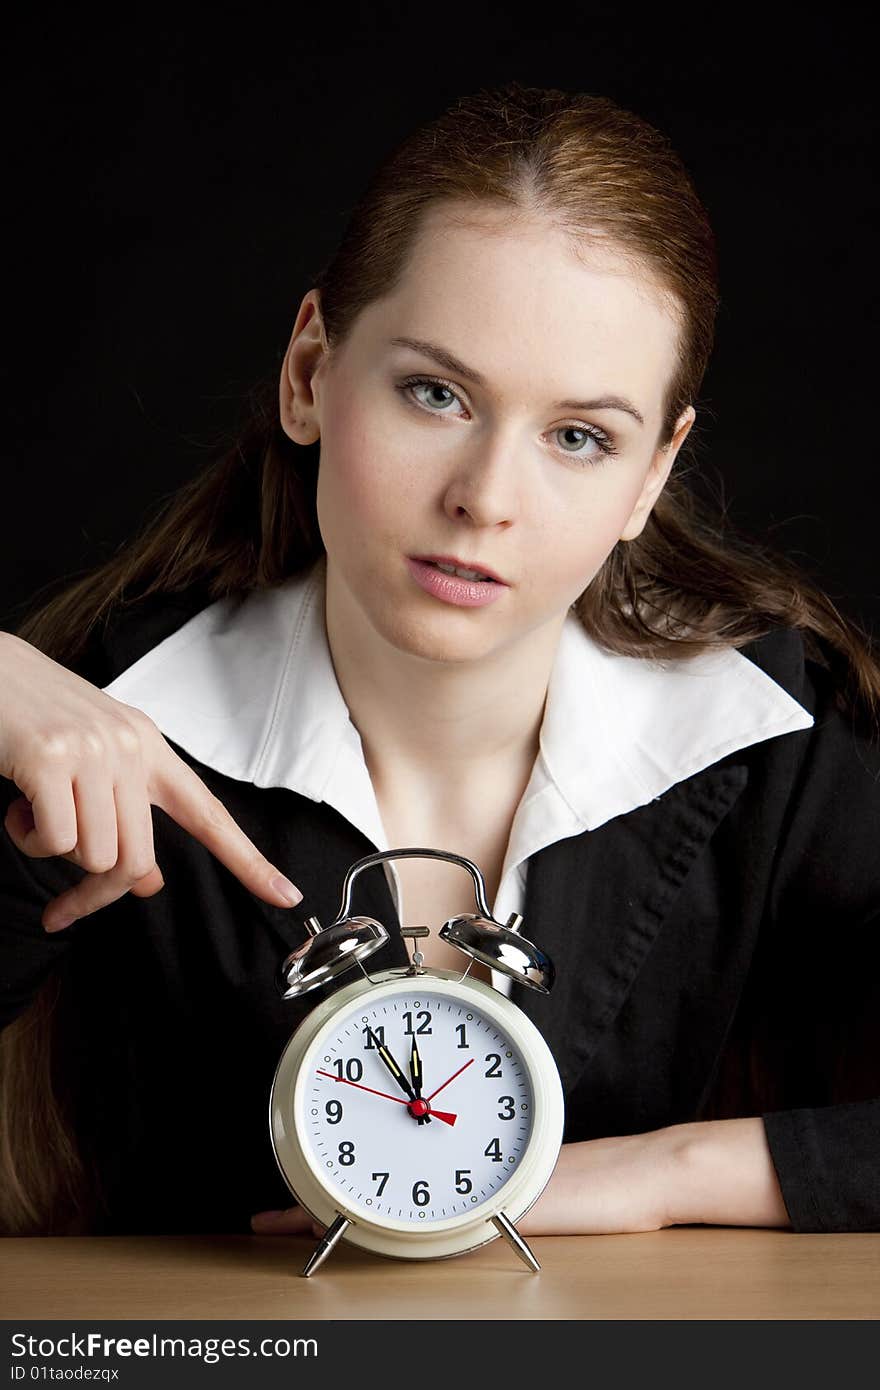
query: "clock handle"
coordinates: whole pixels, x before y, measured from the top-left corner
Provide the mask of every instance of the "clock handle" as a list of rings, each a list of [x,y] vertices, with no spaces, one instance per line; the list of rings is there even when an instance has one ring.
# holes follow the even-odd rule
[[[468,870],[474,881],[476,902],[481,916],[492,922],[496,921],[491,912],[486,899],[485,881],[477,865],[465,857],[454,853],[425,848],[415,847],[376,852],[360,860],[347,871],[343,886],[343,900],[336,922],[340,922],[350,915],[352,890],[355,879],[362,870],[391,859],[407,857],[420,857],[437,859],[452,862]],[[518,918],[516,924],[510,923],[506,924],[511,930],[515,930],[522,918]]]
[[[513,913],[505,924],[494,917],[488,905],[483,876],[474,862],[458,854],[422,847],[408,847],[372,853],[356,862],[345,876],[340,912],[330,929],[343,929],[350,919],[352,889],[357,875],[366,868],[395,858],[418,857],[448,861],[467,869],[474,881],[478,913],[459,915],[446,922],[439,932],[441,938],[467,955],[541,993],[550,992],[555,974],[553,964],[543,951],[520,934],[521,914]]]
[[[439,933],[441,938],[469,956],[539,992],[548,993],[554,981],[554,966],[542,950],[519,934],[522,915],[513,912],[506,924],[498,921],[489,910],[483,877],[475,862],[455,853],[419,847],[374,852],[358,861],[346,872],[339,914],[326,930],[314,916],[304,922],[310,939],[286,957],[278,972],[277,986],[284,998],[291,998],[318,987],[372,953],[388,939],[386,929],[372,918],[350,916],[352,889],[359,872],[393,858],[418,857],[447,861],[468,869],[474,881],[476,902],[480,913],[455,916],[444,924]]]

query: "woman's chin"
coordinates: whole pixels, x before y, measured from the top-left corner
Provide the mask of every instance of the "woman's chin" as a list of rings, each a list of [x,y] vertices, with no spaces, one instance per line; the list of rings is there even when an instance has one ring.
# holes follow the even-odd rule
[[[419,659],[446,664],[464,664],[484,658],[496,647],[500,635],[497,630],[490,632],[488,624],[466,626],[461,615],[467,611],[451,609],[451,614],[437,614],[427,618],[423,615],[408,615],[399,609],[385,611],[373,622],[376,629],[385,640],[398,651]]]

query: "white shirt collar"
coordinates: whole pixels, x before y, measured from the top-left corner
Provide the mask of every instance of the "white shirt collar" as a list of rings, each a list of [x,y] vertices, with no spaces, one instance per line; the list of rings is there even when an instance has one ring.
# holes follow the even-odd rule
[[[324,607],[325,556],[310,569],[273,588],[222,599],[205,608],[104,687],[106,693],[147,713],[168,739],[217,772],[262,787],[284,787],[337,808],[380,849],[388,848],[361,742],[337,682],[326,634]],[[656,798],[677,783],[742,747],[813,725],[812,715],[757,665],[733,648],[664,663],[607,653],[594,642],[571,612],[563,625],[549,685],[537,759],[514,819],[501,881],[547,843],[597,827]]]

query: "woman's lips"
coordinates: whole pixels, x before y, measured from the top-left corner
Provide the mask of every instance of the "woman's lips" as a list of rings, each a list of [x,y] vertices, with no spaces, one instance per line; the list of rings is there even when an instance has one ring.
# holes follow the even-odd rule
[[[492,569],[482,564],[474,564],[451,554],[434,553],[420,556],[412,557],[424,563],[429,563],[439,566],[445,566],[450,569],[469,571],[475,574],[481,579],[490,579],[506,586],[506,581]],[[466,574],[458,577],[469,578]]]
[[[434,563],[407,557],[407,565],[414,580],[424,590],[442,601],[456,606],[473,607],[484,606],[498,600],[508,586],[494,580],[474,581],[447,574],[438,568]]]

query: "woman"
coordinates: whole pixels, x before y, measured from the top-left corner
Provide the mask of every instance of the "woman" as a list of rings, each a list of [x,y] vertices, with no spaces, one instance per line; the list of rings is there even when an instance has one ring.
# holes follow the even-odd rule
[[[277,406],[260,405],[239,447],[183,490],[137,543],[69,589],[0,646],[4,837],[2,866],[4,1227],[7,1231],[244,1230],[307,1230],[304,1213],[287,1208],[265,1130],[265,1098],[283,1042],[315,998],[293,1007],[272,996],[274,965],[303,938],[303,917],[332,918],[345,868],[375,847],[433,844],[480,864],[496,916],[526,907],[524,931],[547,947],[561,979],[547,1003],[513,996],[540,1023],[557,1058],[566,1092],[566,1142],[549,1187],[520,1225],[524,1233],[641,1230],[690,1221],[828,1230],[880,1229],[880,1080],[873,1037],[879,762],[874,724],[880,676],[863,636],[782,560],[721,539],[671,472],[695,420],[718,300],[712,232],[684,168],[659,133],[605,98],[512,86],[464,99],[391,152],[360,201],[338,250],[302,301],[281,371]],[[454,866],[406,859],[365,885],[361,911],[433,927],[473,904],[470,879]],[[461,964],[434,939],[429,964]],[[398,938],[374,964],[404,960]]]

